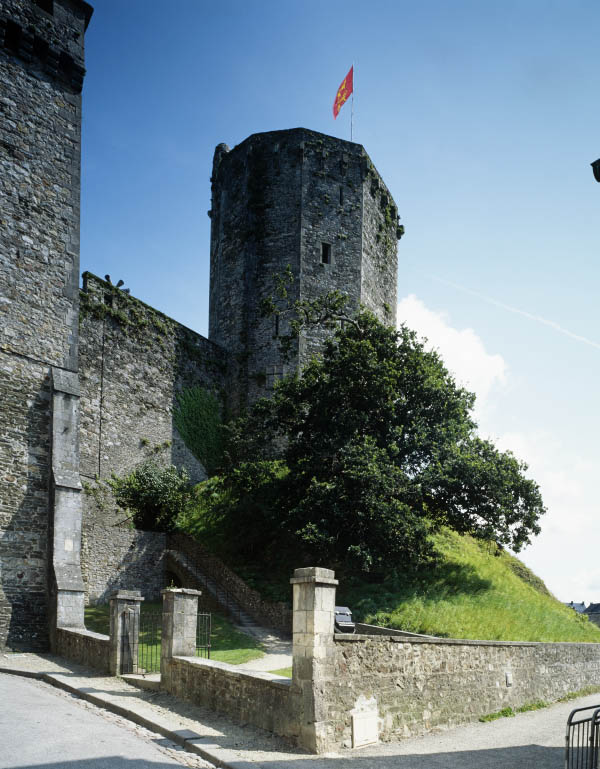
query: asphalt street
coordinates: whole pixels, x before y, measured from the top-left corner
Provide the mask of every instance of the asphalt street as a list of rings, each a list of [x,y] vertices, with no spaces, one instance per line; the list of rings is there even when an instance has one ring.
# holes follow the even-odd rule
[[[574,708],[600,705],[599,693],[487,723],[476,722],[391,743],[380,743],[355,750],[345,749],[319,756],[307,754],[282,739],[231,720],[210,710],[179,701],[164,692],[138,689],[115,677],[106,677],[51,656],[19,654],[0,657],[7,672],[0,672],[0,769],[79,767],[94,769],[135,769],[185,766],[195,769],[211,767],[212,763],[230,769],[354,769],[564,769],[564,733],[569,712]],[[43,675],[56,684],[56,689],[49,683],[8,674],[8,669],[27,675]],[[187,752],[161,735],[186,745]]]
[[[196,769],[207,769],[213,766],[156,734],[41,682],[14,676],[0,675],[0,768],[73,769],[159,769],[186,766]]]

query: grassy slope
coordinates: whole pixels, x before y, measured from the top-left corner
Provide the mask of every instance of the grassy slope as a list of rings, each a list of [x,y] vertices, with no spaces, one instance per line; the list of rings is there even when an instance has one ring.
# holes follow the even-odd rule
[[[496,557],[488,544],[445,530],[435,536],[436,549],[442,557],[438,565],[415,578],[378,585],[359,584],[346,587],[340,585],[337,602],[351,606],[356,619],[409,631],[447,637],[498,640],[557,641],[581,641],[600,642],[600,629],[562,604],[549,594],[542,581],[531,572],[517,559],[505,552]]]
[[[231,623],[220,615],[213,613],[211,617],[211,659],[232,664],[240,664],[265,656],[260,643],[254,638],[235,629]],[[108,634],[109,630],[109,606],[105,604],[98,606],[90,606],[85,608],[85,622],[87,629],[97,632]],[[141,608],[142,614],[147,613],[160,612],[162,608],[160,602],[143,602]],[[155,644],[158,648],[157,653],[157,659],[160,659],[160,640]],[[145,641],[140,636],[140,645]]]

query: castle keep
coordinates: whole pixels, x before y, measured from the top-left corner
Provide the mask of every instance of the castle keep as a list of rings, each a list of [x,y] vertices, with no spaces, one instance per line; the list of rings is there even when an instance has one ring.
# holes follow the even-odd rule
[[[84,34],[93,10],[82,0],[0,0],[0,648],[46,648],[52,626],[81,627],[84,601],[104,598],[110,586],[140,586],[139,573],[156,568],[156,550],[147,547],[147,561],[137,560],[128,585],[127,558],[143,549],[139,535],[114,526],[115,514],[82,492],[82,484],[129,471],[151,454],[188,469],[194,481],[206,477],[202,460],[173,422],[179,396],[202,386],[235,411],[270,391],[275,379],[300,365],[319,349],[322,331],[303,332],[289,362],[283,362],[277,337],[286,331],[285,322],[261,316],[259,303],[273,292],[273,275],[290,267],[294,276],[290,299],[312,299],[335,288],[349,295],[352,309],[363,304],[388,323],[395,323],[398,214],[389,192],[362,146],[301,128],[253,135],[231,150],[222,144],[215,150],[212,180],[209,340],[87,272],[79,290],[79,222],[81,91],[84,74]],[[121,564],[98,571],[106,552]]]
[[[290,268],[295,280],[289,290],[289,300],[312,299],[336,289],[349,296],[351,310],[362,304],[384,321],[395,325],[396,301],[398,211],[389,193],[362,146],[301,128],[253,135],[232,150],[221,144],[215,151],[212,176],[211,255],[209,337],[233,355],[233,391],[239,402],[251,401],[264,393],[264,385],[286,372],[276,337],[287,330],[275,317],[261,317],[260,302],[273,293],[273,276]],[[300,335],[290,366],[300,365],[318,350],[323,331],[314,328]]]

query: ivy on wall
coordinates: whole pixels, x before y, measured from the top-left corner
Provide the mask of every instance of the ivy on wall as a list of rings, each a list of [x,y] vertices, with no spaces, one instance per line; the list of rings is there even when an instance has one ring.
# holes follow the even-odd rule
[[[200,385],[184,390],[177,397],[177,401],[173,416],[174,423],[186,446],[203,465],[208,475],[213,475],[220,465],[223,451],[222,406],[218,398]]]

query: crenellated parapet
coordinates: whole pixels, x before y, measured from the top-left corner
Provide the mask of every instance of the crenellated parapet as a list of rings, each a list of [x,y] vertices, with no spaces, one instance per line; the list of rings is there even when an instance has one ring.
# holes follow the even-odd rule
[[[62,82],[77,93],[81,92],[85,75],[84,58],[84,33],[92,14],[92,7],[82,0],[33,0],[26,2],[15,0],[3,0],[0,4],[0,46],[8,54],[19,58],[29,67]]]

